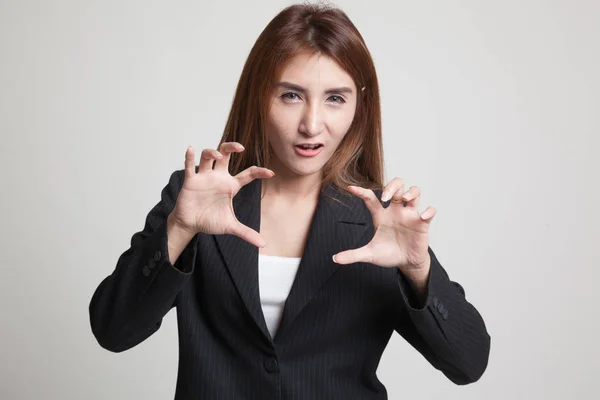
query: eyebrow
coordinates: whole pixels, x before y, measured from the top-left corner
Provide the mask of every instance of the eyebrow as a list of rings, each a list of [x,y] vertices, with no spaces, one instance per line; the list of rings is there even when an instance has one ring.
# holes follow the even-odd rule
[[[278,86],[285,89],[294,90],[302,93],[306,93],[307,91],[306,89],[298,85],[288,82],[282,81],[284,82],[279,82]],[[338,87],[336,88],[331,88],[324,91],[325,95],[326,94],[353,93],[353,90],[349,87]]]

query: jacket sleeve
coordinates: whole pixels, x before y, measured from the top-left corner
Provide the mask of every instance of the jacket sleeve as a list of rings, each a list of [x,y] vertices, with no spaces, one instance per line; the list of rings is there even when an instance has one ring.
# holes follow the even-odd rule
[[[168,183],[161,191],[161,200],[148,212],[143,230],[133,234],[129,248],[119,257],[114,271],[101,282],[93,294],[89,306],[91,329],[97,341],[103,348],[115,352],[120,352],[135,346],[146,339],[160,328],[164,316],[175,304],[176,298],[193,271],[196,258],[198,234],[193,238],[173,265],[169,260],[166,221],[168,216],[174,208],[177,196],[183,183],[184,171],[180,170],[172,173]]]
[[[427,295],[423,304],[419,304],[407,279],[398,268],[398,282],[405,306],[401,313],[395,330],[426,358],[432,365],[443,373],[453,382],[460,385],[468,384],[477,381],[482,375],[487,367],[489,356],[491,339],[487,331],[484,321],[478,311],[465,299],[465,292],[460,284],[450,280],[448,275],[437,259],[432,249],[428,248],[431,259],[431,263]]]

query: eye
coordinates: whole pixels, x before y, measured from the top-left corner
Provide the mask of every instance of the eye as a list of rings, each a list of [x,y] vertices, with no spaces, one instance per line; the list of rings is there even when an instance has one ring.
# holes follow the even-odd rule
[[[333,101],[334,103],[338,103],[342,104],[346,102],[343,98],[343,97],[336,95],[332,95],[334,96],[330,96],[329,99],[338,99]]]
[[[287,92],[289,93],[285,93],[279,97],[289,100],[296,100],[300,98],[298,94],[293,92]]]

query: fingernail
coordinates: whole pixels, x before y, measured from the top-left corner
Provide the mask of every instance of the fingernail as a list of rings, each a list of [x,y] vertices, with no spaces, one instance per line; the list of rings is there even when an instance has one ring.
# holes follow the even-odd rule
[[[385,192],[383,194],[382,192],[381,200],[384,201],[384,202],[389,200],[389,194]]]
[[[335,255],[333,255],[332,258],[335,263],[337,263],[336,258],[335,260]]]

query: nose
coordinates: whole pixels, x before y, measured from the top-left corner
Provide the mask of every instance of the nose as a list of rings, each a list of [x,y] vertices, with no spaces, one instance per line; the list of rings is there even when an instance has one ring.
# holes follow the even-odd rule
[[[306,134],[311,136],[315,136],[321,133],[324,129],[324,112],[321,108],[321,106],[318,102],[314,102],[314,103],[307,105],[301,121],[300,131]]]

